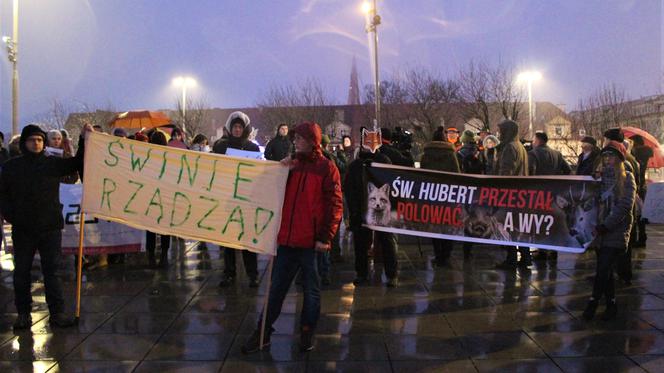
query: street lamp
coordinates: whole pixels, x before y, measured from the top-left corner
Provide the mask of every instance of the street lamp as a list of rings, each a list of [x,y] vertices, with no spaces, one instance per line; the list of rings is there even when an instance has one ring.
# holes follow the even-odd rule
[[[186,133],[185,121],[186,107],[186,92],[188,87],[196,87],[196,82],[193,78],[189,77],[181,76],[177,76],[179,77],[174,78],[172,82],[174,86],[178,86],[182,88],[182,100],[181,104],[182,108],[182,130]]]
[[[362,5],[362,10],[366,16],[366,27],[365,29],[367,33],[373,33],[373,42],[374,46],[373,51],[374,66],[375,104],[375,121],[374,126],[379,129],[380,123],[380,113],[381,99],[379,75],[378,52],[378,33],[377,28],[381,23],[381,18],[377,13],[377,5],[376,0],[373,0],[373,5],[366,0]]]
[[[533,134],[533,113],[532,92],[532,88],[533,82],[540,80],[542,78],[542,74],[537,71],[527,71],[520,73],[517,77],[517,81],[522,83],[526,83],[528,92],[529,114],[529,138],[532,138]]]
[[[7,36],[3,36],[2,40],[6,45],[7,52],[9,61],[12,63],[13,76],[12,74],[12,135],[17,135],[19,131],[18,130],[18,96],[19,82],[17,65],[18,45],[18,0],[13,0],[13,33],[12,37]]]

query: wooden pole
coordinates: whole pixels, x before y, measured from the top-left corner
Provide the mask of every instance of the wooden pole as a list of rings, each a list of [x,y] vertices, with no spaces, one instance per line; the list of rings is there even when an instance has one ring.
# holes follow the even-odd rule
[[[82,273],[83,251],[84,231],[85,221],[84,214],[81,210],[79,217],[79,243],[77,263],[77,280],[76,303],[75,317],[77,324],[80,319],[81,298],[82,284]]]
[[[259,345],[259,349],[262,350],[263,349],[265,334],[265,328],[269,298],[271,283],[272,272],[273,266],[274,256],[272,256],[269,261],[267,273],[267,290],[265,294],[264,304],[262,317],[261,324],[260,336]]]

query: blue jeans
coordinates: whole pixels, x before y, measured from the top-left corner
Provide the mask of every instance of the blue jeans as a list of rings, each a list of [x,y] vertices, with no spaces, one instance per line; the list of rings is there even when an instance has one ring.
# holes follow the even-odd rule
[[[319,275],[323,278],[328,276],[330,271],[330,253],[331,252],[328,251],[324,252],[316,252],[317,259],[317,263]]]
[[[307,327],[313,331],[317,324],[320,313],[320,288],[317,265],[317,258],[315,249],[307,249],[295,248],[284,246],[279,246],[275,260],[274,260],[270,291],[268,302],[265,330],[269,330],[280,314],[283,302],[287,294],[289,288],[299,270],[301,270],[304,299],[300,324]],[[259,328],[262,320],[262,314],[258,324]]]

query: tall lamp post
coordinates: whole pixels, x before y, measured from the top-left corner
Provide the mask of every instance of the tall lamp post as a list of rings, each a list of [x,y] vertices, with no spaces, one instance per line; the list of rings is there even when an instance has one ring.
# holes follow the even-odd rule
[[[196,82],[193,78],[189,77],[181,76],[175,77],[172,82],[174,85],[182,88],[182,99],[181,103],[182,113],[182,129],[186,134],[186,125],[185,121],[186,115],[186,98],[187,88],[196,86]]]
[[[542,78],[542,74],[537,71],[526,71],[519,74],[516,81],[527,84],[528,97],[529,113],[529,131],[528,129],[529,138],[532,138],[533,134],[533,121],[534,117],[533,112],[532,91],[532,87],[534,82],[539,80]]]
[[[381,23],[381,18],[377,13],[377,1],[373,0],[373,5],[366,0],[362,5],[362,9],[366,16],[366,33],[373,33],[373,55],[374,65],[375,113],[375,126],[377,129],[380,125],[381,97],[380,88],[378,56],[378,32],[377,28]]]
[[[19,133],[18,126],[18,99],[19,81],[17,64],[18,46],[18,0],[13,0],[13,34],[11,37],[7,36],[3,36],[2,39],[6,46],[9,61],[12,63],[12,68],[13,72],[12,77],[12,135],[16,135]]]

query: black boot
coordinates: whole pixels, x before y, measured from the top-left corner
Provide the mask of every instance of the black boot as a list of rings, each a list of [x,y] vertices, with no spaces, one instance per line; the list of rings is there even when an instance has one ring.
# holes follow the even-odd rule
[[[27,329],[31,327],[32,323],[32,321],[30,313],[20,313],[17,318],[14,324],[13,323],[13,328],[14,330],[18,330]]]
[[[598,305],[598,301],[594,299],[591,299],[585,309],[582,315],[582,316],[584,320],[589,321],[593,319],[595,315]]]

